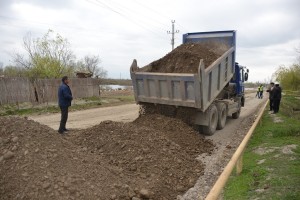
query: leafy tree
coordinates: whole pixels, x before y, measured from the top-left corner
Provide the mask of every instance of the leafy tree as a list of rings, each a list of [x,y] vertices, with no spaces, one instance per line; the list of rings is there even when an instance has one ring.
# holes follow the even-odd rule
[[[28,70],[28,76],[33,79],[40,78],[58,78],[64,75],[74,76],[74,68],[71,63],[74,63],[75,56],[70,48],[70,44],[67,39],[58,34],[55,34],[53,30],[49,30],[42,38],[33,38],[29,32],[23,39],[23,46],[26,52],[25,56],[24,54],[16,53],[12,54],[13,60],[17,67],[22,67]]]
[[[27,70],[25,68],[21,67],[14,66],[10,65],[6,66],[3,70],[3,75],[6,77],[26,77],[27,75]]]
[[[279,81],[282,87],[289,90],[300,90],[300,46],[297,50],[296,48],[297,56],[297,62],[288,67],[284,66],[285,65],[279,66],[279,67],[275,73],[273,75],[277,81]]]
[[[76,63],[76,70],[83,72],[91,73],[93,77],[104,78],[108,77],[107,76],[107,72],[104,68],[100,66],[101,62],[99,56],[85,56],[84,58]]]
[[[282,66],[281,65],[275,73],[276,80],[280,82],[281,86],[286,89],[293,90],[300,90],[300,64],[294,64],[289,67]]]

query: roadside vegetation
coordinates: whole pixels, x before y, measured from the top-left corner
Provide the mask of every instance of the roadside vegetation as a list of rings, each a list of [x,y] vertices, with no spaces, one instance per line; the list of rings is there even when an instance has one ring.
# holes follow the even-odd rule
[[[224,190],[224,199],[264,199],[293,200],[300,199],[300,113],[300,92],[289,92],[285,91],[285,95],[283,95],[279,113],[275,115],[265,111],[262,120],[262,124],[257,127],[245,151],[243,162],[243,172],[238,176],[233,174],[228,182],[226,187]]]
[[[94,97],[76,99],[72,102],[72,106],[70,107],[70,111],[82,110],[86,109],[103,107],[114,106],[131,103],[135,103],[133,95],[118,95],[116,96]],[[18,105],[14,104],[8,105],[4,105],[0,106],[0,116],[15,115],[21,115],[21,116],[38,114],[51,113],[55,113],[60,112],[60,110],[56,102],[52,103],[35,105],[33,105],[30,103],[23,103]]]

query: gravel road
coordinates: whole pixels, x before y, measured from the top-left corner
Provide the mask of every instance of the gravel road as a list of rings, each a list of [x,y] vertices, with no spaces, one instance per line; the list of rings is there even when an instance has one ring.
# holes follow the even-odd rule
[[[108,120],[126,122],[132,121],[138,117],[139,106],[135,104],[127,104],[125,105],[117,106],[91,109],[79,111],[69,112],[69,116],[67,124],[67,128],[76,129],[84,129],[99,124],[101,121]],[[53,129],[57,130],[59,126],[60,118],[60,113],[55,114],[39,115],[34,116],[30,116],[29,118],[40,123],[48,126]]]

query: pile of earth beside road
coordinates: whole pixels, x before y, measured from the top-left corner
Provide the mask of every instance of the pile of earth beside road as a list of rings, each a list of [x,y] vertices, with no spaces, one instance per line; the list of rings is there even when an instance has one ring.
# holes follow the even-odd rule
[[[157,115],[147,115],[129,123],[106,121],[87,129],[79,130],[72,130],[70,134],[62,136],[52,129],[28,119],[12,117],[0,117],[0,174],[1,178],[0,185],[0,196],[4,199],[24,198],[29,199],[153,199],[174,199],[194,185],[199,176],[203,173],[204,167],[201,161],[196,160],[197,155],[204,153],[209,154],[213,151],[214,147],[213,143],[206,139],[180,120]]]

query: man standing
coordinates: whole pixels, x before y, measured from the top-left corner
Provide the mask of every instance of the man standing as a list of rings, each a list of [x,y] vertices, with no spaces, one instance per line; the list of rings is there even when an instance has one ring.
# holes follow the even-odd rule
[[[260,98],[260,86],[257,88],[257,92],[255,97]]]
[[[263,97],[263,85],[261,84],[259,88],[259,94],[260,92],[259,97],[260,98],[262,99]]]
[[[273,92],[274,87],[274,83],[272,82],[271,82],[269,87],[267,91],[268,93],[269,91],[269,99],[270,107],[270,111],[273,111],[273,106],[274,108],[273,103],[274,105],[273,101],[274,103],[273,99],[273,95],[274,91]]]
[[[281,87],[280,88],[278,81],[277,83],[276,81],[275,86],[273,90],[273,112],[274,110],[273,114],[278,113],[280,105],[281,98],[281,94],[282,90]]]
[[[62,83],[59,88],[58,91],[58,95],[59,105],[61,112],[61,118],[60,125],[58,131],[61,135],[62,134],[66,131],[68,131],[66,128],[66,124],[68,117],[68,109],[70,105],[71,107],[71,102],[73,99],[71,91],[69,85],[68,86],[69,82],[67,75],[62,78]]]

